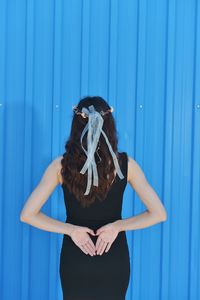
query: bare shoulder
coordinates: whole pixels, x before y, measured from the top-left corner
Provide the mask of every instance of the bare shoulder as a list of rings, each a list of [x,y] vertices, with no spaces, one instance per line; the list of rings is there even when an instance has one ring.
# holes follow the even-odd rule
[[[145,175],[142,169],[136,160],[132,157],[128,155],[128,166],[127,177],[127,181],[133,186],[139,180],[146,181]]]
[[[54,162],[52,162],[55,168],[58,178],[59,181],[62,186],[62,182],[61,169],[62,168],[61,161],[63,157],[62,155],[57,157],[52,161]]]
[[[128,156],[128,164],[127,177],[127,181],[130,182],[132,168],[133,168],[136,162],[130,155],[126,155]]]

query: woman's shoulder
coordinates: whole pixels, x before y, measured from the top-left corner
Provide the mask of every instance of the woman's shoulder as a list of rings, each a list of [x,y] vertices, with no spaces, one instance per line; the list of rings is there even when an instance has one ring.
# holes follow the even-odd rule
[[[123,151],[119,153],[124,156],[126,158],[127,166],[127,179],[128,183],[130,181],[129,179],[131,175],[131,169],[136,168],[134,167],[138,165],[137,164],[134,158],[126,151]]]
[[[127,164],[128,171],[127,169],[127,181],[131,183],[136,181],[136,178],[141,178],[145,176],[143,172],[142,167],[140,165],[132,155],[127,154],[127,151],[126,154],[128,159]]]
[[[57,172],[58,179],[61,185],[62,185],[63,181],[62,182],[61,170],[62,166],[61,161],[63,159],[63,155],[60,155],[58,156],[53,159],[53,161],[55,168],[56,174]]]
[[[127,151],[123,151],[119,152],[119,155],[128,161],[126,162],[128,163],[132,160],[134,160],[133,157],[131,157]]]

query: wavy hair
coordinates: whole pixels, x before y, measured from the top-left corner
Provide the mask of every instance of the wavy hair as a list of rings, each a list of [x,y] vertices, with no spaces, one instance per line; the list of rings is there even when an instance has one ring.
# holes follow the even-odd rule
[[[118,174],[115,175],[115,169],[112,157],[104,138],[101,133],[95,154],[95,159],[97,166],[99,181],[99,185],[95,186],[91,185],[90,193],[88,195],[84,195],[87,183],[87,170],[85,174],[81,174],[80,172],[85,162],[87,157],[81,146],[80,139],[82,131],[88,121],[88,118],[84,118],[80,115],[73,112],[73,116],[70,135],[65,144],[65,152],[61,161],[61,174],[63,181],[62,186],[67,188],[76,198],[80,202],[83,207],[89,207],[95,200],[104,201],[112,185],[115,181]],[[120,157],[117,148],[118,140],[118,134],[116,128],[115,121],[111,112],[101,117],[104,117],[103,129],[106,134],[114,152],[116,155],[121,169]],[[76,108],[81,111],[83,106],[88,108],[92,104],[98,112],[107,110],[111,108],[103,98],[98,96],[91,97],[90,95],[80,100]],[[83,146],[87,151],[87,133],[82,140]]]

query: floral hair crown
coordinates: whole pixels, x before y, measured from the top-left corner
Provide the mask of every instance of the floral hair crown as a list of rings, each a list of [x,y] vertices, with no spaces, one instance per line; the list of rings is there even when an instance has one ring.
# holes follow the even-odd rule
[[[86,112],[82,111],[79,110],[77,105],[73,105],[75,106],[72,106],[72,108],[75,114],[76,113],[77,115],[81,115],[83,118],[87,118],[88,116],[88,114]],[[103,111],[103,110],[99,112],[101,115],[102,116],[107,115],[105,114],[112,113],[114,110],[112,106],[110,107],[112,108],[105,110],[107,111]]]

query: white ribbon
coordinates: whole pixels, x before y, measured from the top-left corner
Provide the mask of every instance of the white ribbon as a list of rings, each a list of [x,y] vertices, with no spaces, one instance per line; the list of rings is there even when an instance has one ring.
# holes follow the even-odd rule
[[[99,112],[95,110],[94,106],[90,105],[88,108],[84,107],[82,108],[82,112],[88,115],[88,122],[82,132],[80,140],[81,142],[81,146],[87,156],[86,162],[79,173],[84,174],[88,169],[88,177],[86,190],[84,194],[84,195],[88,195],[91,187],[92,181],[92,172],[93,174],[93,185],[97,187],[99,182],[98,178],[98,174],[94,155],[100,136],[101,132],[102,133],[105,139],[113,159],[114,165],[117,173],[120,178],[121,179],[125,178],[124,177],[123,173],[122,173],[116,156],[108,139],[106,134],[103,129],[102,130],[104,120]],[[83,138],[87,131],[88,131],[87,140],[87,150],[83,147],[82,142]]]

